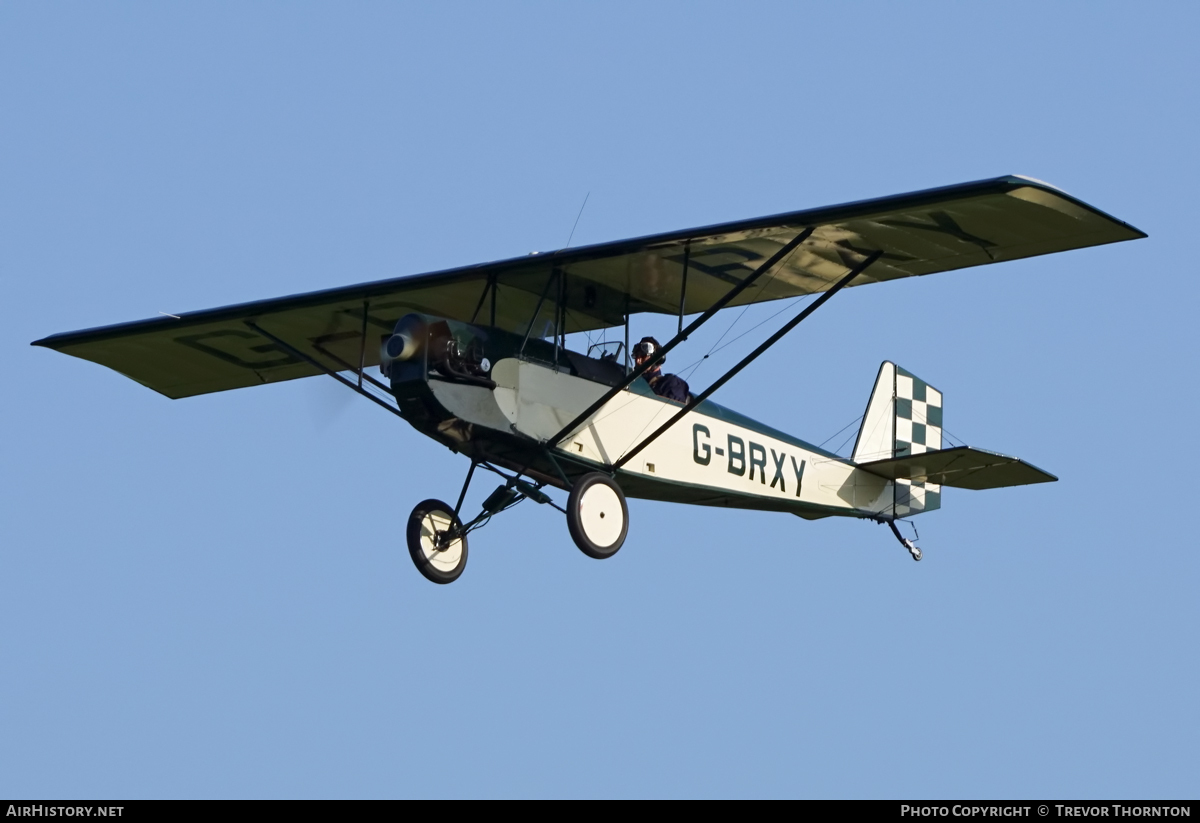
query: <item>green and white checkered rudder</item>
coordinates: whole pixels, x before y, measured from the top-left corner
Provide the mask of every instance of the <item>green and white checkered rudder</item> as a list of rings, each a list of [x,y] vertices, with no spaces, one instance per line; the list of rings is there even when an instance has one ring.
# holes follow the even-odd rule
[[[942,449],[943,394],[911,373],[886,360],[882,365],[865,414],[853,455],[854,462],[867,462],[892,458],[903,458]],[[940,508],[940,484],[897,480],[894,484],[893,516],[903,517]]]
[[[899,457],[942,449],[942,425],[943,403],[942,393],[904,369],[895,366],[895,413],[894,456]]]

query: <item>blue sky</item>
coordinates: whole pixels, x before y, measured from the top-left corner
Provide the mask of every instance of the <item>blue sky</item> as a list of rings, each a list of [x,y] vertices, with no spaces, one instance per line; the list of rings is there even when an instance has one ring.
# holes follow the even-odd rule
[[[1194,4],[376,3],[34,4],[0,3],[0,341],[8,369],[0,425],[0,796],[91,797],[467,796],[1194,797],[1200,789],[1195,518],[1196,301],[1197,13]],[[1146,240],[843,292],[716,396],[723,404],[818,443],[861,414],[880,360],[892,359],[946,393],[946,428],[970,444],[1018,455],[1060,476],[1060,483],[988,492],[948,491],[941,511],[916,520],[927,559],[915,565],[882,527],[862,522],[630,502],[631,534],[618,556],[601,564],[580,554],[557,512],[525,503],[472,537],[469,569],[455,585],[437,588],[415,573],[403,545],[404,521],[416,501],[456,495],[467,464],[390,416],[315,379],[171,402],[103,368],[27,344],[51,333],[490,260],[563,245],[586,194],[574,244],[591,243],[1014,173],[1039,177],[1149,232]],[[751,334],[726,351],[728,365],[763,338]],[[720,361],[695,373],[693,388],[720,375]]]

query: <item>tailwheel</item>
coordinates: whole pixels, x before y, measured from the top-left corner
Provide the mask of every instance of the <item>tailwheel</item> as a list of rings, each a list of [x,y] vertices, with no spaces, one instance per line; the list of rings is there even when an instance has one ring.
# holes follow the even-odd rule
[[[908,550],[914,561],[920,561],[923,555],[921,550],[913,541],[903,537],[900,533],[893,518],[885,521],[881,519],[879,522],[886,522],[890,528],[897,540]]]
[[[415,507],[409,518],[406,537],[411,557],[419,572],[430,581],[440,584],[451,583],[461,575],[466,565],[468,555],[466,535],[460,535],[447,539],[451,530],[459,530],[462,524],[452,508],[440,500],[430,499],[422,502]]]
[[[568,528],[574,541],[583,553],[595,559],[603,559],[613,556],[620,548],[628,532],[628,510],[623,492],[611,478],[601,473],[590,473],[579,479],[571,489],[567,505]]]

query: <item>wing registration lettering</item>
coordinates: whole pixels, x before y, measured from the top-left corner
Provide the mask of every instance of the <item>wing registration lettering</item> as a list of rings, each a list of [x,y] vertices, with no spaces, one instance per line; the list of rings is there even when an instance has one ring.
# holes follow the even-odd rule
[[[292,365],[303,362],[274,343],[264,342],[262,337],[251,332],[230,329],[177,337],[175,341],[194,350],[217,358],[227,363],[246,369],[254,371]],[[251,345],[251,341],[257,341],[257,345]]]
[[[945,211],[928,212],[932,224],[912,220],[886,219],[878,220],[880,224],[896,228],[901,228],[921,230],[948,235],[964,242],[977,246],[992,257],[990,250],[998,245],[991,241],[967,232]]]
[[[712,277],[734,285],[738,284],[756,269],[754,265],[766,258],[747,248],[733,246],[697,250],[692,252],[688,260],[688,270],[697,270]],[[671,261],[683,265],[686,256],[682,253],[666,258]]]

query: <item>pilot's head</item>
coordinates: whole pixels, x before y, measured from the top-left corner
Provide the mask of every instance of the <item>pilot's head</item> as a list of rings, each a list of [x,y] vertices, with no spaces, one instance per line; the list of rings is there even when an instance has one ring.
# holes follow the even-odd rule
[[[643,362],[655,354],[662,348],[658,341],[653,337],[647,336],[633,347],[632,354],[634,361],[637,366],[641,366]],[[651,371],[656,371],[665,362],[665,358],[655,364]]]

